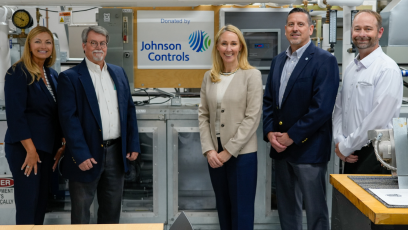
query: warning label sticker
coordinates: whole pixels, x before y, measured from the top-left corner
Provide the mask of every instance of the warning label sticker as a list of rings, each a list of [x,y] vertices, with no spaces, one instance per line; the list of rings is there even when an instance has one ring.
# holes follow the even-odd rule
[[[67,11],[69,12],[59,12],[59,24],[70,24],[71,22],[71,12]]]
[[[3,208],[13,208],[15,207],[14,200],[14,187],[13,189],[14,184],[14,180],[10,177],[0,177],[0,209]]]

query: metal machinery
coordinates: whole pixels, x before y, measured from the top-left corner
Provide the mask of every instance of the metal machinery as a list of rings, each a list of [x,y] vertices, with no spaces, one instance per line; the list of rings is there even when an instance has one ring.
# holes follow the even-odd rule
[[[256,9],[222,8],[220,11],[220,27],[229,24],[231,24],[240,28],[244,35],[248,48],[248,57],[250,64],[256,67],[261,71],[263,84],[265,85],[269,71],[270,65],[273,57],[285,50],[286,50],[289,44],[284,34],[287,15],[291,8],[260,8]]]
[[[241,29],[248,47],[248,56],[249,62],[259,70],[269,70],[270,63],[272,62],[272,58],[279,54],[281,51],[281,29]]]
[[[129,85],[133,88],[134,84],[134,66],[133,43],[133,15],[134,13],[132,9],[100,8],[97,14],[97,21],[99,26],[103,26],[105,28],[109,31],[109,40],[108,51],[109,55],[106,56],[106,62],[120,66],[124,68],[127,75],[129,81]]]
[[[386,6],[381,12],[381,15],[383,19],[384,34],[381,38],[380,43],[385,53],[395,60],[399,64],[408,64],[408,58],[406,54],[408,51],[408,43],[406,37],[408,36],[408,32],[404,30],[399,30],[408,23],[408,19],[405,14],[404,10],[408,8],[408,0],[394,0]]]
[[[398,181],[399,189],[408,189],[408,167],[406,167],[408,160],[408,156],[407,151],[408,147],[407,124],[407,118],[393,118],[393,129],[386,129],[370,130],[368,133],[368,137],[372,144],[373,144],[374,150],[378,160],[382,163],[382,165],[392,171],[392,174],[398,176]]]

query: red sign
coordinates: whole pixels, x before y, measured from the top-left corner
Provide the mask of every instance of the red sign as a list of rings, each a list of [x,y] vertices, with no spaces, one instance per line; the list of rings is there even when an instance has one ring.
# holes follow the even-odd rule
[[[0,187],[10,187],[14,185],[14,180],[9,178],[0,178]]]
[[[62,16],[71,16],[71,12],[59,12],[59,16],[61,17]]]

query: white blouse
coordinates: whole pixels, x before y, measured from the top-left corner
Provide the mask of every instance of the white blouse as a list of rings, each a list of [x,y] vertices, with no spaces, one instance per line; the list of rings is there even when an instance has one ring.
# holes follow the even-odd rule
[[[217,108],[216,113],[215,128],[216,136],[219,137],[220,137],[220,125],[221,107],[221,103],[224,96],[225,92],[227,89],[235,74],[232,74],[227,76],[225,75],[220,75],[221,81],[217,83]]]

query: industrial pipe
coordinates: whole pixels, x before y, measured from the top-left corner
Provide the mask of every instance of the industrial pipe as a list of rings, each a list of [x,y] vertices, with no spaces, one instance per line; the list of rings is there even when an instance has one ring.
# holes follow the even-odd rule
[[[334,6],[359,6],[363,4],[364,0],[327,0],[327,4]]]
[[[4,6],[0,7],[0,100],[4,100],[4,87],[5,75],[7,71],[11,65],[10,50],[10,44],[9,40],[8,35],[9,30],[8,21],[11,17],[13,13],[13,10],[9,7]]]
[[[320,8],[326,8],[326,3],[325,5],[324,0],[317,0],[317,3]]]

